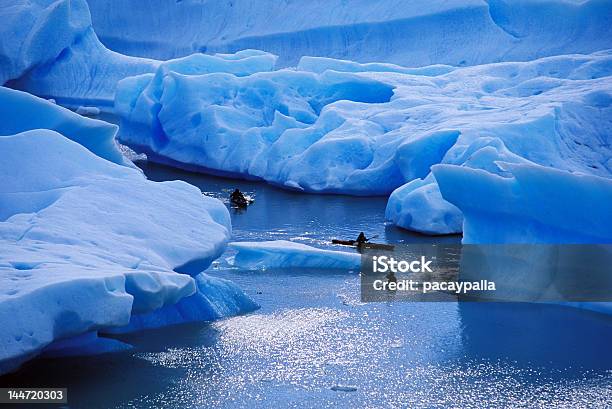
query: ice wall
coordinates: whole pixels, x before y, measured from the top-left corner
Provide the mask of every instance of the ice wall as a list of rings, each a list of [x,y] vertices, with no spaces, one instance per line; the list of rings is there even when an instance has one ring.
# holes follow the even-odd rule
[[[81,105],[95,105],[111,111],[117,81],[125,77],[154,71],[159,62],[153,60],[129,57],[109,50],[100,43],[91,26],[91,20],[88,6],[86,0],[44,0],[24,1],[20,0],[0,4],[0,84],[23,90],[47,98],[52,98],[63,105],[77,107]]]
[[[321,56],[364,62],[388,62],[412,67],[439,64],[462,66],[504,61],[526,61],[547,56],[574,53],[588,53],[612,47],[612,35],[610,23],[610,2],[606,0],[483,0],[417,1],[389,0],[372,2],[367,0],[261,1],[242,0],[220,1],[167,0],[110,2],[103,0],[89,0],[94,28],[108,48],[127,54],[162,59],[175,58],[197,52],[233,52],[250,48],[259,49],[279,55],[281,66],[295,66],[301,56]]]

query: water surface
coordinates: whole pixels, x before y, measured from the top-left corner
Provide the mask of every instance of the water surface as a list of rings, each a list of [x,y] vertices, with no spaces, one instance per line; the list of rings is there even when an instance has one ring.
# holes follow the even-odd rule
[[[524,304],[390,303],[361,303],[359,299],[359,278],[358,273],[302,269],[250,271],[231,268],[225,260],[233,254],[228,250],[208,273],[230,279],[242,287],[262,308],[253,313],[212,323],[184,325],[120,337],[136,347],[132,351],[95,357],[35,361],[16,374],[4,378],[13,385],[68,386],[71,408],[226,407],[304,407],[387,408],[404,407],[606,407],[612,397],[612,354],[608,353],[612,332],[612,319],[592,313],[563,307]],[[234,240],[291,240],[326,248],[332,238],[354,238],[361,230],[383,242],[459,241],[458,237],[432,238],[408,233],[384,223],[385,198],[361,198],[333,195],[311,195],[284,191],[264,184],[198,175],[149,164],[143,167],[151,180],[184,180],[197,186],[207,194],[226,200],[235,187],[255,196],[255,204],[243,212],[232,211]]]

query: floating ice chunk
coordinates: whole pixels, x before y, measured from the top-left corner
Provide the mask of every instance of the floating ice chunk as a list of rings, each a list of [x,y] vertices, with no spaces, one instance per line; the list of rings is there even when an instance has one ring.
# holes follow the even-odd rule
[[[197,287],[196,293],[180,300],[174,304],[170,304],[148,313],[140,314],[133,314],[128,325],[121,327],[112,327],[103,331],[107,333],[124,333],[166,326],[180,323],[193,322],[212,321],[220,318],[238,315],[256,310],[260,307],[247,296],[243,292],[237,285],[227,280],[210,276],[204,272],[194,277]]]
[[[118,165],[96,156],[82,146],[51,130],[34,130],[11,136],[0,136],[0,232],[0,321],[3,329],[0,333],[0,373],[13,370],[52,343],[93,331],[128,325],[133,314],[146,314],[175,304],[197,292],[208,301],[209,315],[202,314],[202,319],[211,319],[249,309],[254,305],[238,288],[226,282],[210,280],[201,286],[202,278],[194,279],[188,275],[175,273],[174,269],[194,261],[202,268],[223,252],[231,230],[229,213],[220,201],[202,195],[197,188],[182,182],[151,183],[138,170]],[[194,307],[192,315],[183,315],[191,320],[198,317]],[[59,108],[44,102],[54,109]]]
[[[432,175],[424,179],[416,179],[396,189],[391,195],[388,201],[385,214],[386,219],[393,221],[396,225],[408,229],[428,234],[452,234],[461,233],[462,229],[463,219],[461,212],[457,207],[443,199]]]
[[[358,388],[356,386],[344,385],[335,385],[330,388],[333,391],[349,392],[353,392],[357,391]]]
[[[96,107],[90,106],[79,106],[76,110],[75,112],[80,115],[85,116],[98,116],[100,113],[100,109]]]
[[[289,268],[293,267],[306,268],[343,269],[351,270],[360,268],[361,258],[359,254],[339,251],[323,250],[303,244],[282,240],[277,241],[255,242],[233,242],[228,245],[238,251],[234,259],[234,265],[243,268],[255,269],[268,268]]]

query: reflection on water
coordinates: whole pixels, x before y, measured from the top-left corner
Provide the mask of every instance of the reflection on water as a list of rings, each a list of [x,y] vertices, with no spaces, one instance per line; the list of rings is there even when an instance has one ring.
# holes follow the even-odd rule
[[[123,336],[119,338],[136,346],[132,352],[96,357],[36,361],[16,374],[2,379],[4,385],[68,386],[71,408],[147,407],[305,407],[412,407],[605,407],[612,396],[612,358],[607,345],[612,337],[612,325],[609,318],[561,307],[524,304],[454,303],[360,303],[359,274],[334,271],[296,269],[256,271],[233,269],[223,260],[209,273],[235,281],[263,307],[254,313],[209,324],[187,325]],[[257,183],[205,177],[154,166],[145,170],[153,180],[184,179],[223,199],[234,186],[255,195],[256,203],[244,213],[232,215],[236,240],[294,239],[322,247],[332,238],[353,238],[362,230],[388,243],[438,241],[384,226],[384,198],[300,195]],[[442,240],[456,242],[456,237]],[[232,257],[230,251],[221,258]]]

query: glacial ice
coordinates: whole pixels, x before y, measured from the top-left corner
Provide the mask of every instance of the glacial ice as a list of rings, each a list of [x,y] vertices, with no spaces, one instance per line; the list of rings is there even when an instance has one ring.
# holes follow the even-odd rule
[[[165,71],[163,80],[140,82],[139,77],[124,79],[118,86],[117,111],[122,117],[122,141],[136,146],[155,160],[211,172],[264,180],[287,188],[314,192],[345,193],[359,195],[391,194],[387,208],[387,218],[402,227],[431,234],[461,233],[463,221],[461,211],[442,197],[431,167],[443,163],[482,169],[495,174],[506,175],[496,162],[526,163],[606,178],[610,177],[612,151],[610,147],[612,82],[612,51],[602,51],[593,54],[555,56],[528,62],[510,62],[455,69],[446,73],[408,74],[394,66],[377,73],[377,65],[354,64],[342,71],[288,69],[256,73],[240,77],[224,73],[188,75]],[[347,66],[347,62],[327,60],[320,63],[333,68]],[[305,66],[315,66],[320,59],[303,59]]]
[[[121,153],[115,141],[115,136],[118,130],[117,126],[106,122],[83,117],[44,99],[36,97],[27,93],[0,86],[0,135],[11,135],[34,129],[48,129],[56,131],[85,147],[97,156],[125,166],[134,166]]]
[[[52,98],[63,105],[77,107],[81,105],[95,106],[107,110],[112,110],[116,83],[123,78],[154,71],[158,67],[159,61],[142,58],[129,57],[109,50],[101,44],[93,30],[88,6],[86,0],[36,0],[32,1],[18,0],[0,8],[0,21],[4,22],[0,28],[0,84],[23,90],[45,98]]]
[[[111,327],[103,330],[104,333],[123,333],[137,331],[144,329],[158,328],[169,325],[190,322],[211,321],[252,311],[260,307],[243,292],[238,286],[231,281],[211,276],[205,273],[200,273],[194,277],[197,288],[196,293],[184,298],[173,304],[168,304],[163,307],[148,313],[132,314],[128,325],[120,327]]]
[[[96,331],[92,331],[73,337],[59,340],[52,343],[43,349],[41,356],[49,358],[53,358],[73,356],[98,355],[107,353],[125,351],[131,349],[131,345],[118,340],[101,336]]]
[[[362,102],[364,107],[389,100],[393,93],[392,86],[351,73],[326,72],[320,75],[301,71],[284,70],[257,73],[243,77],[222,73],[199,75],[183,75],[165,72],[163,81],[147,81],[145,86],[139,78],[128,78],[118,84],[116,111],[122,117],[120,140],[146,152],[150,158],[203,168],[213,172],[259,178],[300,190],[350,192],[357,194],[388,193],[400,182],[397,169],[386,172],[385,154],[393,149],[386,143],[375,153],[378,137],[385,137],[381,125],[357,118],[353,121],[347,121],[341,108],[346,105],[348,116],[354,111],[346,100],[338,103],[338,110],[326,110],[325,106],[336,101],[353,99]],[[396,181],[382,178],[394,171]],[[159,102],[150,95],[161,95]],[[360,170],[369,164],[372,169]]]
[[[130,347],[103,335],[179,323],[218,319],[258,308],[234,283],[200,272],[223,252],[231,233],[229,214],[223,205],[182,182],[152,183],[122,155],[114,141],[118,127],[73,113],[55,104],[72,107],[84,115],[115,111],[121,118],[121,139],[160,162],[227,175],[259,179],[287,188],[312,192],[390,196],[385,216],[398,226],[430,234],[464,233],[463,243],[612,243],[612,76],[612,33],[609,1],[464,0],[404,2],[329,1],[289,2],[237,0],[224,20],[218,18],[222,3],[208,2],[205,14],[199,2],[154,0],[145,8],[135,1],[111,2],[91,0],[93,25],[86,0],[19,0],[0,4],[0,86],[0,110],[0,373],[10,372],[35,355],[60,356],[116,351]],[[233,243],[235,265],[247,268],[289,267],[359,269],[360,259],[356,253],[323,250],[290,241]],[[610,303],[572,303],[580,307],[610,313]],[[338,11],[312,18],[321,7]]]
[[[391,195],[386,217],[401,227],[431,234],[461,232],[463,223],[462,210],[444,199],[430,167],[439,163],[465,166],[505,176],[496,162],[528,163],[606,178],[610,177],[610,84],[612,37],[608,20],[611,4],[605,0],[559,1],[454,0],[449,2],[419,2],[407,8],[405,2],[386,1],[374,7],[359,3],[324,4],[344,11],[313,20],[308,12],[323,6],[318,2],[291,4],[235,2],[227,19],[216,19],[224,5],[194,3],[155,1],[156,7],[143,8],[131,1],[114,4],[90,0],[91,14],[84,0],[21,0],[0,11],[4,24],[0,42],[0,81],[72,107],[87,106],[116,111],[122,118],[121,140],[141,148],[151,159],[187,168],[240,177],[260,179],[288,188],[313,192],[365,195]],[[147,58],[128,57],[105,48],[98,38],[115,50]],[[164,62],[149,58],[181,57]],[[273,71],[293,64],[295,68]]]
[[[233,264],[238,267],[252,269],[275,268],[313,268],[359,270],[361,262],[360,254],[341,251],[325,250],[299,243],[283,240],[277,241],[253,242],[232,242],[228,246],[238,252],[234,257]]]
[[[434,165],[433,171],[444,199],[458,207],[464,215],[463,243],[612,243],[612,212],[610,208],[612,201],[612,179],[560,170],[533,164],[513,164],[500,162],[499,166],[507,172],[508,176],[502,176],[480,169],[451,165]]]
[[[38,0],[31,1],[20,0],[16,1],[3,1],[0,8],[0,37],[0,85],[12,79],[18,78],[38,65],[53,61],[67,48],[86,32],[91,25],[89,10],[86,2],[82,0],[70,1]]]
[[[301,56],[318,56],[362,62],[383,62],[415,67],[442,64],[457,66],[474,65],[506,61],[527,61],[552,55],[586,53],[612,48],[612,29],[609,23],[610,5],[609,0],[450,0],[442,1],[420,0],[389,0],[374,2],[366,0],[314,0],[310,1],[234,0],[229,8],[226,2],[208,2],[161,0],[150,0],[144,8],[139,0],[112,2],[104,0],[89,0],[94,28],[104,44],[116,51],[126,54],[166,60],[197,52],[214,53],[229,53],[244,49],[260,49],[279,55],[279,66],[296,66]]]
[[[77,336],[87,333],[131,325],[141,317],[157,315],[157,326],[162,324],[166,310],[175,305],[181,312],[165,322],[174,323],[181,319],[207,319],[249,311],[257,306],[232,284],[198,275],[194,278],[173,270],[198,259],[202,266],[221,255],[230,236],[231,228],[228,210],[218,200],[203,196],[197,188],[182,182],[150,183],[138,170],[110,162],[95,155],[84,147],[52,130],[38,129],[0,138],[0,278],[0,374],[12,370],[38,354],[46,347],[68,353],[66,346],[87,344]],[[86,127],[91,120],[83,118],[71,124],[69,116],[54,115],[74,127]],[[109,348],[108,343],[101,343],[99,348]],[[47,109],[56,109],[51,103]]]

